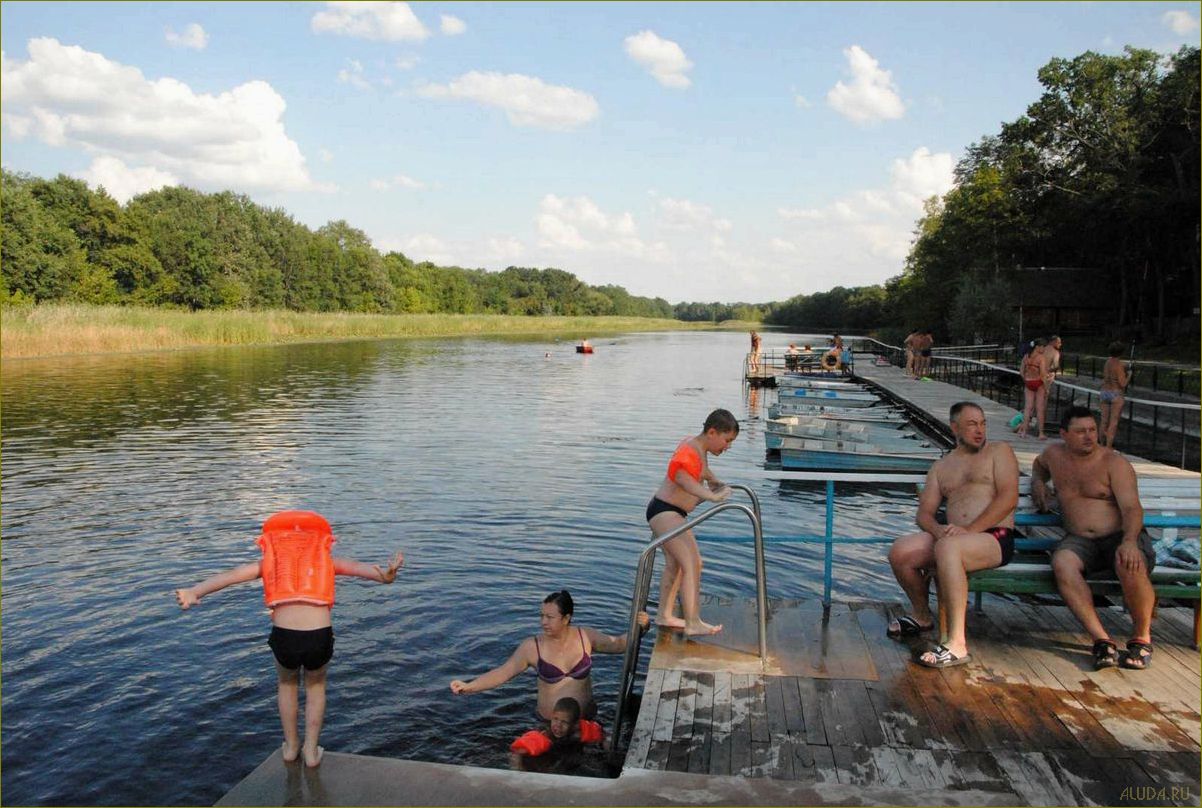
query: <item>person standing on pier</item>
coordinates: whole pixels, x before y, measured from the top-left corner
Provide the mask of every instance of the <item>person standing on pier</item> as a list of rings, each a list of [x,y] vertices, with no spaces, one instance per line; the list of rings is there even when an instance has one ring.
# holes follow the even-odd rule
[[[751,349],[750,347],[748,370],[751,375],[758,374],[760,369],[761,339],[760,335],[753,329],[750,333],[750,337]]]
[[[949,421],[958,445],[931,467],[919,500],[917,519],[921,531],[898,538],[890,548],[889,561],[895,575],[911,602],[911,613],[893,621],[886,632],[890,638],[915,636],[934,629],[934,619],[929,607],[929,584],[932,574],[937,578],[939,606],[946,618],[947,634],[939,645],[917,657],[918,664],[939,669],[969,662],[965,625],[968,594],[967,573],[1006,565],[1013,555],[1015,538],[1021,537],[1013,526],[1018,497],[1019,468],[1010,444],[986,442],[986,415],[976,403],[958,402],[950,408]],[[947,524],[940,524],[935,517],[942,500],[947,499]]]
[[[684,525],[691,511],[703,500],[718,503],[728,500],[731,489],[709,470],[708,455],[721,455],[733,443],[739,432],[738,422],[728,410],[716,409],[707,416],[700,434],[681,441],[668,464],[666,476],[648,504],[645,515],[655,538]],[[663,544],[665,563],[662,575],[657,626],[682,630],[688,635],[714,634],[721,630],[723,626],[707,624],[700,619],[700,581],[702,561],[696,539],[690,529]],[[680,597],[683,619],[673,614],[678,593]]]
[[[1095,669],[1117,666],[1139,670],[1149,667],[1153,651],[1150,630],[1156,599],[1150,576],[1155,564],[1155,554],[1149,534],[1143,529],[1143,509],[1139,498],[1137,479],[1131,463],[1119,453],[1098,443],[1098,424],[1090,410],[1077,406],[1068,409],[1062,419],[1060,433],[1063,442],[1047,446],[1034,461],[1031,488],[1032,499],[1041,513],[1049,510],[1053,498],[1046,483],[1053,482],[1066,533],[1052,554],[1052,565],[1059,591],[1071,611],[1092,638]],[[1116,646],[1098,617],[1085,575],[1100,570],[1114,570],[1134,626],[1125,654],[1120,663]]]
[[[1099,392],[1101,420],[1100,428],[1100,444],[1107,447],[1113,448],[1124,404],[1124,394],[1129,382],[1128,371],[1121,358],[1125,345],[1121,342],[1113,342],[1109,347],[1109,357],[1104,365],[1101,388]]]
[[[308,768],[319,766],[324,750],[318,743],[325,715],[327,671],[335,647],[331,619],[336,575],[353,576],[391,585],[404,561],[399,551],[385,567],[332,556],[331,549],[335,540],[328,522],[319,514],[309,511],[282,511],[268,518],[257,541],[263,558],[213,576],[191,587],[174,590],[180,608],[186,610],[198,605],[203,597],[235,584],[262,579],[265,600],[273,624],[268,643],[274,654],[277,674],[277,702],[284,736],[282,759],[290,764],[302,755]],[[305,691],[305,732],[303,746],[297,728],[299,709],[299,683],[303,679]]]
[[[1051,375],[1048,369],[1048,360],[1046,354],[1046,342],[1042,338],[1034,340],[1032,349],[1021,361],[1021,376],[1024,383],[1024,399],[1023,420],[1018,432],[1019,436],[1027,437],[1032,413],[1034,413],[1038,428],[1038,439],[1045,440],[1045,420],[1047,389],[1051,383]]]

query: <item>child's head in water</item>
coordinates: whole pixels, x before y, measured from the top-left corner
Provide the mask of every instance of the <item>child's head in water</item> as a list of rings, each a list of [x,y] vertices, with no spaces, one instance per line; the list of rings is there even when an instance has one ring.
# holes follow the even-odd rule
[[[554,741],[564,740],[572,736],[577,728],[580,717],[580,706],[576,698],[566,697],[558,700],[553,707],[549,730],[550,735]]]

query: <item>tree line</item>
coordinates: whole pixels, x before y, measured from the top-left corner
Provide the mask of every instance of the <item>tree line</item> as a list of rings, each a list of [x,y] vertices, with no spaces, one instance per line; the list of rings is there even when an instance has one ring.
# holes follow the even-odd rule
[[[1195,317],[1199,303],[1199,48],[1185,47],[1171,56],[1128,47],[1121,55],[1083,54],[1071,59],[1054,58],[1037,73],[1044,92],[1020,117],[968,147],[948,194],[927,201],[901,274],[880,285],[835,289],[765,304],[680,302],[635,296],[619,286],[589,286],[565,270],[512,267],[499,272],[414,262],[400,252],[379,253],[363,232],[340,220],[311,231],[282,210],[261,207],[242,195],[172,187],[141,194],[121,206],[106,192],[64,175],[49,180],[0,170],[0,303],[72,301],[190,308],[284,308],[302,311],[645,316],[694,321],[752,320],[803,330],[873,331],[894,340],[913,327],[931,327],[941,339],[1003,339],[1014,336],[1014,304],[1024,293],[1023,285],[1042,282],[1014,270],[1023,267],[1071,267],[1089,270],[1089,294],[1109,300],[1111,336],[1162,335],[1171,319]]]
[[[62,175],[48,180],[3,170],[0,174],[0,299],[7,303],[54,301],[177,307],[191,309],[255,308],[382,313],[489,313],[524,315],[674,317],[674,308],[665,299],[634,296],[618,285],[589,286],[565,270],[512,267],[495,272],[414,262],[400,252],[380,253],[363,232],[339,220],[312,231],[282,210],[260,207],[245,196],[227,192],[208,194],[178,186],[143,193],[121,206],[101,188],[92,191],[83,181]]]
[[[954,188],[940,199],[928,200],[902,273],[881,285],[802,295],[772,306],[766,321],[794,327],[878,328],[896,337],[913,327],[931,327],[944,339],[996,339],[1014,336],[1016,305],[1034,284],[1049,283],[1048,275],[1015,268],[1063,267],[1087,270],[1088,288],[1078,285],[1074,293],[1109,302],[1110,336],[1166,337],[1167,323],[1196,317],[1199,304],[1199,155],[1199,48],[1186,46],[1171,56],[1129,47],[1120,55],[1083,54],[1072,59],[1054,58],[1037,73],[1044,92],[1020,117],[972,144],[956,167]]]

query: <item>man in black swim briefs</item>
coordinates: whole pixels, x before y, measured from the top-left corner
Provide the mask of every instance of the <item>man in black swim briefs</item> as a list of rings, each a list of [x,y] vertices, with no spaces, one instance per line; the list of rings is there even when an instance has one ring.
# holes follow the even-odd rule
[[[942,642],[916,659],[919,665],[940,668],[963,664],[970,660],[965,637],[965,620],[968,596],[967,573],[1006,565],[1013,555],[1015,538],[1022,537],[1014,528],[1014,515],[1018,499],[1019,468],[1013,451],[1008,444],[986,442],[986,419],[982,408],[971,402],[958,402],[951,407],[949,421],[958,445],[931,467],[920,497],[916,522],[922,531],[897,538],[889,553],[890,565],[912,605],[911,614],[901,616],[890,625],[887,635],[897,638],[917,635],[934,629],[934,618],[929,606],[929,586],[931,575],[937,575],[941,612],[946,615],[947,633]],[[947,524],[940,524],[935,513],[946,498]]]

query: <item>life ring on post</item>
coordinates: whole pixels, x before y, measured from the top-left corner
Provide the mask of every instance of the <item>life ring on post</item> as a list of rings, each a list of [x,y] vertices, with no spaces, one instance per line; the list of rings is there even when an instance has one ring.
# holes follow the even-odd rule
[[[826,353],[822,359],[822,363],[823,367],[832,370],[837,368],[839,361],[838,356],[833,353]]]

